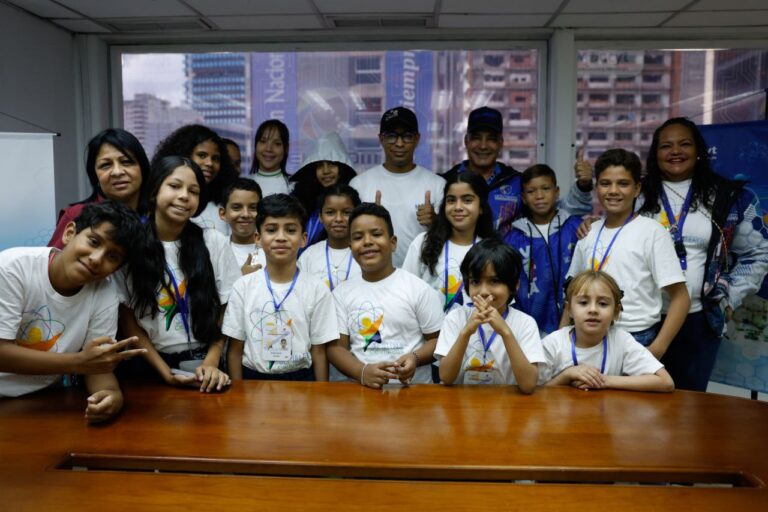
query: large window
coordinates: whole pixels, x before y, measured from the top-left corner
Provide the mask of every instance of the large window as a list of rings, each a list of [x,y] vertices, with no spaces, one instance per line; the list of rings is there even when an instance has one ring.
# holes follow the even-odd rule
[[[537,50],[473,50],[431,51],[402,51],[144,54],[122,54],[124,126],[138,136],[151,156],[161,139],[180,125],[196,122],[204,123],[239,144],[243,152],[243,169],[249,168],[252,157],[254,132],[260,123],[269,118],[279,118],[288,125],[292,139],[287,171],[296,171],[318,137],[328,132],[340,133],[358,171],[381,163],[382,152],[377,139],[380,117],[386,109],[399,105],[413,109],[418,115],[422,138],[416,154],[416,162],[441,173],[466,157],[463,145],[467,114],[474,108],[489,105],[502,111],[506,131],[515,134],[506,138],[501,158],[517,168],[523,168],[536,162],[538,141],[539,54]]]
[[[654,129],[669,117],[684,116],[699,124],[726,123],[759,120],[764,118],[766,99],[764,90],[768,85],[768,50],[732,50],[665,51],[655,50],[618,51],[606,50],[584,50],[579,52],[577,78],[579,101],[577,105],[577,132],[588,134],[586,142],[586,156],[593,159],[608,147],[621,147],[638,152],[644,162]],[[608,114],[608,121],[601,115],[595,115],[595,106]]]

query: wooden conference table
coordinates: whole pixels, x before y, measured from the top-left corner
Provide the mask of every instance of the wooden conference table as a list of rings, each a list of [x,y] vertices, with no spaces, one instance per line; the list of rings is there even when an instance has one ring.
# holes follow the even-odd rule
[[[328,510],[499,510],[659,510],[682,506],[698,511],[768,511],[768,404],[708,394],[678,391],[669,395],[622,392],[582,392],[567,388],[537,390],[533,396],[521,396],[515,389],[424,386],[373,391],[354,384],[245,382],[217,396],[161,386],[140,385],[126,388],[126,409],[118,419],[104,426],[87,426],[83,419],[84,395],[76,391],[53,390],[18,399],[0,400],[0,510],[6,511],[283,510],[293,511]],[[663,486],[647,482],[677,482],[685,485]]]

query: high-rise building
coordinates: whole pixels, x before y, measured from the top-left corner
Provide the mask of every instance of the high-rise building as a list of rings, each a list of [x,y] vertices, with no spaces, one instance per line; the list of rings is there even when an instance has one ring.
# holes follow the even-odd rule
[[[196,53],[185,55],[186,91],[187,101],[191,107],[202,115],[202,123],[214,130],[222,137],[234,140],[240,147],[243,156],[242,170],[250,168],[250,156],[252,152],[252,133],[249,103],[250,97],[250,87],[248,54],[238,53]]]
[[[672,114],[671,98],[672,90],[673,64],[671,52],[642,50],[628,51],[607,51],[587,50],[579,52],[577,78],[577,121],[576,144],[586,148],[585,158],[593,161],[607,148],[620,147],[637,151],[644,161],[655,128]]]
[[[169,102],[147,93],[140,93],[135,95],[133,99],[124,101],[123,108],[125,129],[135,135],[142,144],[147,155],[151,158],[159,142],[175,129],[186,124],[201,122],[202,116],[193,110],[185,107],[172,107]]]

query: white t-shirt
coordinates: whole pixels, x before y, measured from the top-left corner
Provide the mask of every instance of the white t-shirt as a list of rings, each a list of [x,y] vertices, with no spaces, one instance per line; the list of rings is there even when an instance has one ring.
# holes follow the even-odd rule
[[[628,376],[654,374],[664,366],[646,348],[639,343],[625,330],[612,326],[608,332],[607,339],[608,343],[604,375],[621,376]],[[558,375],[564,370],[574,365],[572,354],[571,331],[573,326],[567,326],[546,336],[542,341],[546,358],[546,363],[540,372],[539,384],[544,384]],[[576,347],[576,357],[578,364],[591,366],[599,370],[602,365],[604,346],[602,342],[595,346],[588,348],[582,348]]]
[[[171,290],[161,289],[156,292],[158,311],[153,319],[149,314],[137,319],[140,326],[146,331],[149,338],[157,350],[164,353],[179,353],[186,350],[190,347],[181,314],[173,298],[175,293],[171,284]],[[204,241],[209,253],[221,305],[227,304],[232,286],[241,275],[240,269],[237,265],[227,237],[212,229],[204,229],[203,233]],[[181,295],[187,297],[186,288],[187,283],[178,261],[180,244],[177,240],[173,242],[161,242],[163,246],[167,265],[171,268]],[[121,299],[126,304],[131,281],[124,281],[124,287],[121,291]],[[190,321],[191,348],[199,348],[203,345],[194,339]]]
[[[662,303],[661,288],[676,283],[685,281],[671,238],[662,225],[652,219],[640,216],[627,223],[616,239],[602,268],[616,280],[624,295],[622,302],[623,310],[615,325],[630,332],[637,332],[649,328],[660,321]],[[588,235],[577,243],[567,276],[573,276],[600,264],[611,241],[620,228],[606,228],[599,232],[605,220],[601,220],[592,225]],[[592,262],[592,255],[594,246],[597,245],[594,264]],[[600,232],[600,240],[596,239]]]
[[[436,211],[442,199],[445,182],[443,178],[420,166],[406,173],[394,173],[386,170],[382,164],[368,170],[352,179],[350,185],[358,191],[362,201],[369,202],[374,202],[377,190],[381,192],[381,204],[389,211],[394,227],[394,232],[398,239],[397,248],[393,256],[393,264],[397,267],[401,267],[411,243],[418,234],[427,231],[426,227],[419,224],[416,214],[419,205],[423,204],[426,190],[431,191],[431,201]]]
[[[361,269],[359,265],[352,257],[350,248],[342,249],[335,249],[328,246],[328,259],[326,263],[326,252],[327,240],[323,240],[308,247],[301,255],[298,260],[298,265],[301,270],[325,283],[330,290],[334,289],[343,281],[361,275]],[[331,279],[333,284],[331,288]]]
[[[263,269],[266,265],[266,260],[264,251],[260,246],[254,243],[250,244],[239,244],[235,243],[230,240],[230,246],[238,265],[238,270],[240,270],[247,260],[248,256],[252,255],[251,265],[261,264]]]
[[[48,259],[52,249],[48,247],[10,249],[0,252],[0,339],[21,341],[20,345],[32,350],[60,353],[74,353],[80,351],[84,343],[98,337],[107,336],[113,339],[116,333],[118,298],[114,284],[110,278],[87,284],[73,296],[63,296],[54,290],[48,276]],[[60,379],[61,375],[24,375],[0,372],[0,396],[19,396],[47,387]]]
[[[466,288],[463,283],[460,266],[464,258],[473,245],[458,245],[448,240],[448,285],[446,294],[446,286],[445,245],[441,251],[435,267],[436,275],[431,274],[430,270],[421,260],[422,245],[427,233],[420,233],[411,243],[403,263],[402,268],[415,275],[424,281],[441,294],[444,307],[452,300],[461,288],[462,302],[455,301],[453,305],[462,304],[469,304],[471,299]]]
[[[712,234],[712,224],[708,217],[698,208],[689,211],[683,226],[683,239],[686,250],[687,269],[684,273],[691,301],[690,312],[702,311],[701,292],[704,277],[708,245]],[[691,179],[679,182],[662,181],[673,213],[678,217],[691,184]],[[660,212],[652,217],[668,230],[670,225],[662,203],[659,198]],[[663,312],[667,310],[669,305],[669,296],[664,292]],[[711,216],[711,211],[706,213]]]
[[[547,223],[545,224],[534,224],[539,231],[542,235],[544,240],[547,241],[549,240],[549,231],[551,223]]]
[[[280,309],[278,313],[266,283],[265,270],[261,269],[242,277],[234,284],[223,322],[222,332],[232,338],[245,341],[242,365],[259,372],[276,374],[292,372],[311,367],[312,361],[310,351],[312,345],[319,345],[338,339],[339,331],[336,320],[333,300],[327,288],[317,280],[300,271],[293,289],[286,297],[292,283],[270,283]],[[286,361],[270,361],[264,354],[266,344],[282,342],[283,338],[290,349],[290,358]]]
[[[228,237],[231,232],[230,226],[223,220],[219,217],[219,206],[213,202],[209,202],[204,210],[196,217],[194,217],[190,220],[204,229],[214,229]]]
[[[414,275],[396,268],[394,273],[381,281],[369,282],[360,277],[356,277],[342,283],[333,291],[338,319],[339,333],[349,336],[351,353],[363,363],[374,363],[395,360],[420,348],[424,343],[424,335],[439,332],[443,319],[442,304],[438,293]],[[430,364],[416,368],[413,383],[432,383]]]
[[[262,191],[262,198],[277,193],[289,194],[292,189],[292,184],[288,181],[288,177],[281,171],[276,171],[273,173],[269,173],[263,174],[258,172],[255,174],[245,174],[241,176],[256,181],[259,185]]]
[[[463,359],[460,371],[454,382],[458,384],[502,384],[513,385],[517,384],[504,343],[500,336],[495,336],[486,353],[479,330],[483,330],[487,343],[495,331],[488,325],[483,323],[470,338]],[[506,321],[519,345],[529,362],[534,364],[545,363],[545,359],[538,327],[534,319],[525,313],[510,307]],[[455,343],[461,330],[465,327],[474,309],[468,306],[457,306],[448,313],[442,327],[435,352],[438,361],[447,355]]]

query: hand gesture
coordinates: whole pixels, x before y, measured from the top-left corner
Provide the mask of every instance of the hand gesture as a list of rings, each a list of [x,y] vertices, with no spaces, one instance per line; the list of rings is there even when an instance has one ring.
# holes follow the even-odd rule
[[[98,391],[87,398],[87,406],[85,412],[85,418],[90,423],[96,423],[106,421],[115,415],[121,410],[123,403],[123,397],[120,391],[107,389]]]
[[[400,382],[404,384],[410,384],[417,368],[417,364],[416,357],[413,353],[409,353],[398,358],[394,363],[394,368],[398,375]]]
[[[574,166],[575,176],[578,184],[582,190],[592,186],[592,182],[593,172],[591,164],[584,160],[584,151],[582,147],[576,151],[576,161]]]
[[[473,308],[470,316],[464,329],[465,329],[470,336],[476,332],[478,328],[484,321],[481,311],[485,309],[485,301],[480,296],[472,297],[474,307]]]
[[[590,389],[601,389],[605,387],[605,379],[598,369],[587,365],[575,365],[563,371],[570,380],[570,385],[579,389],[585,390]]]
[[[424,226],[429,227],[432,223],[436,215],[433,206],[431,202],[431,192],[432,191],[428,190],[425,192],[424,203],[418,206],[417,213],[417,219],[420,224]]]
[[[382,203],[381,202],[382,194],[380,190],[377,190],[375,193],[375,197],[374,202],[376,205],[381,206]]]
[[[138,338],[134,336],[118,342],[109,337],[103,336],[94,339],[86,343],[81,351],[77,355],[77,362],[75,366],[74,373],[81,374],[92,374],[111,373],[117,365],[122,361],[138,355],[147,353],[146,349],[127,349],[137,342]]]
[[[377,363],[364,364],[361,376],[361,384],[374,389],[379,389],[391,379],[395,379],[399,378],[399,375],[393,371],[396,364],[395,362],[381,362]]]
[[[245,262],[241,268],[242,275],[249,274],[258,270],[262,268],[262,265],[258,263],[254,264],[252,262],[252,254],[249,254]]]

